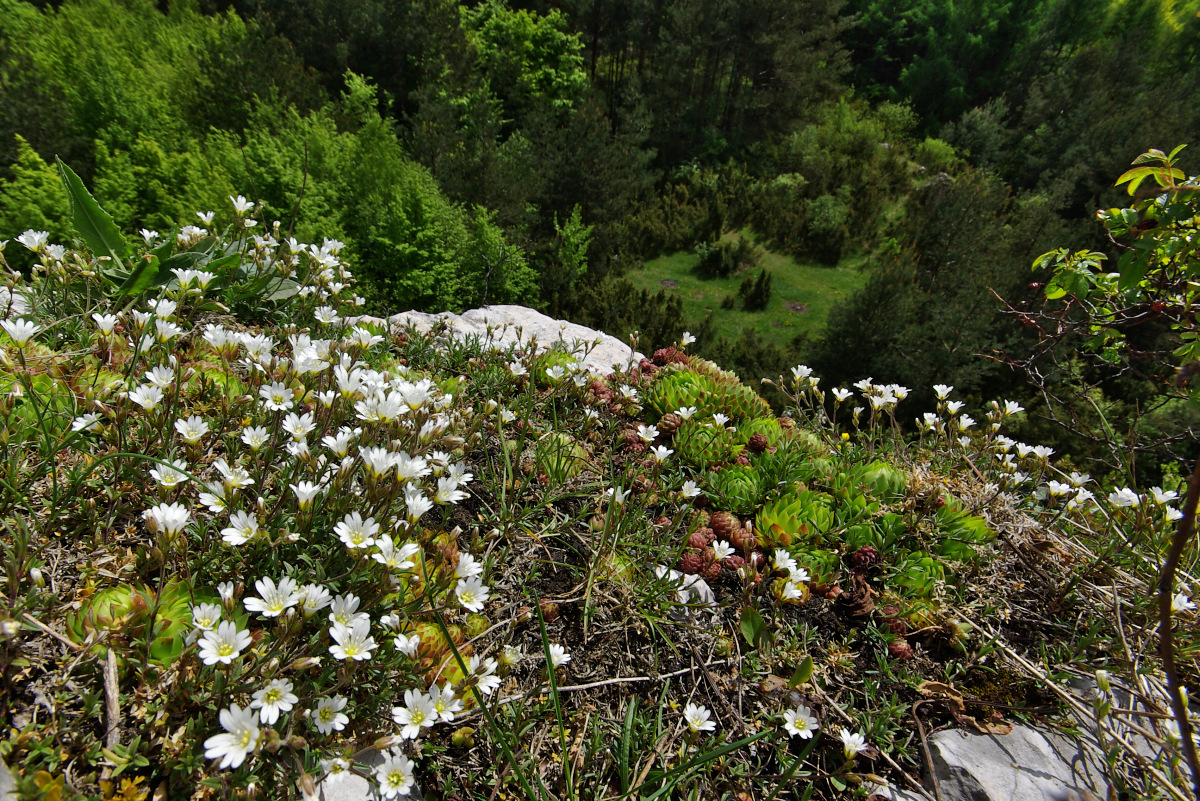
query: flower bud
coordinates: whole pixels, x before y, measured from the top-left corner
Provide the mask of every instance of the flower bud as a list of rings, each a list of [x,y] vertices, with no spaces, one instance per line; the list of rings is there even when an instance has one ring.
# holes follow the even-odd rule
[[[312,776],[305,771],[297,781],[298,788],[304,801],[315,801],[319,798],[315,782]]]
[[[41,570],[36,567],[30,568],[29,575],[31,580],[38,588],[45,588],[45,580]]]
[[[403,744],[403,738],[396,735],[383,735],[376,739],[373,744],[373,748],[380,751],[384,751],[398,745]]]
[[[1111,681],[1109,672],[1101,669],[1096,671],[1095,678],[1098,686],[1101,691],[1105,693],[1111,692]]]
[[[304,656],[295,660],[289,665],[288,669],[294,671],[299,671],[311,669],[319,666],[322,658],[318,657]]]
[[[452,744],[458,748],[469,748],[474,746],[475,742],[473,735],[475,731],[472,727],[465,726],[454,731],[451,737]]]

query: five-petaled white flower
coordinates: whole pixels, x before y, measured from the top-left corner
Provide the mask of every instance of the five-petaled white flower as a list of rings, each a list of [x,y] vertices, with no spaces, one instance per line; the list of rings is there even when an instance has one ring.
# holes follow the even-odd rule
[[[345,545],[350,549],[364,549],[376,544],[375,536],[379,531],[380,527],[373,517],[362,518],[359,512],[355,511],[348,514],[334,527],[334,531]]]
[[[1131,489],[1127,488],[1121,488],[1109,494],[1108,501],[1114,506],[1124,508],[1132,507],[1138,505],[1140,501],[1139,495]]]
[[[264,407],[269,411],[289,411],[293,406],[294,396],[292,390],[285,384],[281,382],[273,382],[260,389],[259,394],[264,402]]]
[[[455,714],[463,709],[463,702],[456,697],[453,685],[448,682],[443,688],[435,684],[431,689],[429,695],[434,709],[437,713],[439,722],[449,722],[454,719]]]
[[[842,741],[844,753],[847,759],[852,759],[860,753],[866,750],[867,746],[864,734],[853,732],[844,728],[839,731],[839,736]]]
[[[149,470],[150,474],[163,488],[172,489],[190,480],[186,473],[188,466],[184,460],[176,460],[170,464],[160,465]]]
[[[212,603],[201,603],[192,608],[192,617],[193,625],[200,631],[210,631],[217,625],[220,620],[222,613],[222,609],[218,604]]]
[[[180,533],[190,522],[190,512],[182,504],[176,503],[167,504],[162,503],[144,511],[143,516],[148,523],[152,521],[159,531],[172,535]]]
[[[320,734],[327,734],[333,731],[342,731],[349,722],[349,717],[342,712],[348,701],[345,697],[339,695],[329,698],[320,699],[315,709],[311,711],[311,717]]]
[[[393,751],[389,753],[382,763],[375,768],[375,777],[379,784],[379,792],[382,798],[387,799],[409,795],[415,782],[414,769],[413,763],[404,755]]]
[[[215,630],[206,631],[199,642],[199,656],[205,665],[224,664],[231,664],[233,660],[239,657],[242,650],[250,646],[252,639],[249,631],[244,630],[238,631],[236,623],[230,621],[222,621]]]
[[[785,710],[784,714],[785,728],[790,736],[798,736],[804,739],[811,739],[819,727],[817,719],[811,714],[811,710],[802,704],[793,710]]]
[[[1180,592],[1173,596],[1171,604],[1171,611],[1176,614],[1195,610],[1197,606],[1189,597],[1187,594]]]
[[[688,703],[684,710],[684,718],[691,732],[697,733],[716,730],[716,725],[715,721],[710,720],[711,714],[706,707],[692,703]]]
[[[336,622],[330,629],[330,636],[335,640],[335,644],[330,646],[329,651],[335,658],[343,660],[352,659],[356,661],[363,661],[371,658],[371,652],[378,646],[370,633],[370,625],[369,620],[364,617],[356,617],[349,626]]]
[[[255,581],[255,586],[261,598],[243,598],[243,604],[248,611],[261,613],[265,617],[277,617],[288,609],[299,603],[298,583],[290,577],[282,577],[277,584],[268,576]]]
[[[682,496],[685,498],[693,498],[698,496],[702,493],[696,482],[692,480],[685,481],[680,491]]]
[[[33,322],[22,319],[15,320],[6,320],[0,321],[0,324],[13,342],[19,348],[24,348],[28,343],[31,338],[41,330],[40,326]]]
[[[147,411],[153,411],[161,402],[163,398],[163,392],[161,388],[150,384],[140,386],[134,390],[128,393],[128,399]]]
[[[198,416],[194,415],[184,419],[182,418],[175,421],[174,427],[184,441],[190,444],[196,444],[208,433],[209,429],[208,423]]]
[[[458,580],[455,589],[456,596],[464,609],[477,613],[482,611],[490,593],[489,588],[483,584],[479,576]]]
[[[256,720],[257,716],[254,710],[249,708],[243,709],[233,703],[229,709],[219,711],[219,721],[226,732],[209,737],[204,743],[206,759],[220,759],[218,769],[237,768],[241,766],[248,754],[255,750],[261,734]]]
[[[260,719],[263,724],[272,725],[278,720],[280,713],[289,712],[300,699],[292,692],[293,686],[292,682],[281,679],[274,679],[264,688],[256,691],[252,694],[251,709],[260,709]]]
[[[393,641],[395,648],[401,653],[411,658],[415,658],[417,654],[420,641],[419,634],[406,635],[402,633],[397,635]]]
[[[548,647],[552,667],[557,668],[571,661],[571,655],[566,652],[565,646],[555,643],[551,643]]]
[[[393,719],[397,725],[401,727],[400,736],[406,739],[415,739],[419,736],[421,728],[428,728],[433,726],[438,720],[439,715],[431,698],[420,690],[410,689],[405,691],[405,706],[392,708]]]

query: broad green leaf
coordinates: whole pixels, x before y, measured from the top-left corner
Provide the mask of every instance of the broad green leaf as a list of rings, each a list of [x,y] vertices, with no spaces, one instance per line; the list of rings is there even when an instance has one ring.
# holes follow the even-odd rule
[[[283,300],[292,297],[298,293],[300,288],[298,283],[290,279],[284,279],[279,287],[265,297],[264,300],[271,301]]]
[[[814,666],[811,656],[806,656],[803,662],[797,667],[788,683],[789,687],[794,688],[807,682],[811,678]]]
[[[110,216],[102,209],[77,175],[59,158],[55,158],[68,199],[72,226],[96,256],[109,256],[115,266],[121,267],[127,252],[126,244],[119,230]]]
[[[171,260],[167,262],[161,262],[154,255],[148,255],[147,257],[136,263],[133,270],[117,290],[118,295],[136,295],[149,289],[166,283],[172,276],[170,268],[166,266]]]
[[[1138,187],[1145,179],[1158,171],[1158,168],[1152,167],[1136,167],[1126,171],[1120,176],[1116,182],[1117,187],[1123,183],[1129,182],[1127,189],[1129,195],[1134,195]]]
[[[1120,274],[1119,289],[1126,290],[1137,287],[1144,278],[1149,267],[1149,252],[1143,250],[1127,251],[1118,261],[1118,267]]]
[[[753,606],[747,606],[742,609],[740,621],[740,630],[749,645],[755,648],[759,647],[765,628],[765,623],[760,613]]]

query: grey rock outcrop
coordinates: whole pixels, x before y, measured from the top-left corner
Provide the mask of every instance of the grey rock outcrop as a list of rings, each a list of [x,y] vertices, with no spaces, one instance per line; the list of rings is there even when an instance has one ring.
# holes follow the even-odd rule
[[[555,348],[573,353],[585,363],[609,371],[635,365],[643,356],[628,345],[609,335],[581,325],[554,319],[526,307],[510,305],[498,305],[471,310],[459,315],[448,313],[403,312],[386,318],[359,317],[354,321],[371,321],[395,330],[412,328],[422,333],[444,327],[446,336],[458,339],[477,337],[485,347],[503,349],[515,344],[529,348],[535,341],[538,352]]]

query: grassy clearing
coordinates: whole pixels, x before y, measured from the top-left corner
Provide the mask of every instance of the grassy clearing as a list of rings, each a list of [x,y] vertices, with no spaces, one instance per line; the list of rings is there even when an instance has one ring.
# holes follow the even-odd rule
[[[773,295],[764,311],[722,310],[721,303],[727,296],[736,294],[747,273],[724,278],[702,278],[694,272],[700,258],[694,253],[681,251],[650,260],[640,269],[631,272],[626,276],[637,288],[655,292],[663,290],[682,299],[688,325],[695,327],[711,311],[715,311],[716,332],[723,337],[737,340],[746,328],[752,328],[768,342],[784,347],[800,334],[815,334],[823,329],[832,307],[864,285],[866,279],[861,257],[847,257],[835,267],[799,263],[789,256],[766,250],[760,266],[773,273]]]

